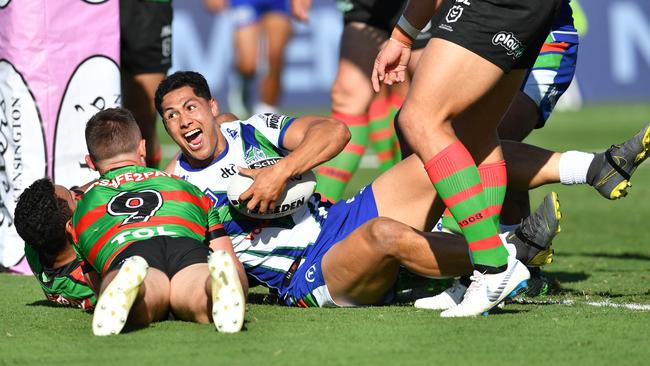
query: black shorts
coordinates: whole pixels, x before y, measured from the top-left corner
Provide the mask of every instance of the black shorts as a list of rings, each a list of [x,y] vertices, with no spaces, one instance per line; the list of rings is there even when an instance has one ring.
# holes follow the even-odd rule
[[[389,35],[397,22],[408,0],[351,0],[349,1],[337,1],[337,5],[343,13],[344,26],[354,21],[370,25],[384,31]]]
[[[192,238],[184,237],[177,238],[166,236],[159,236],[148,239],[135,242],[125,249],[114,258],[108,269],[107,273],[115,269],[119,268],[124,260],[132,256],[137,255],[142,257],[146,260],[150,267],[155,268],[165,273],[170,279],[181,270],[193,264],[200,263],[207,263],[207,258],[210,252],[209,246],[202,242]]]
[[[434,30],[433,37],[447,40],[479,55],[500,68],[507,73],[513,69],[527,69],[533,66],[545,39],[548,35],[562,0],[456,0],[444,2],[439,11],[442,18]]]
[[[164,3],[140,0],[120,0],[121,66],[123,70],[133,74],[150,73],[166,73],[171,65],[171,39],[172,7],[170,2]]]

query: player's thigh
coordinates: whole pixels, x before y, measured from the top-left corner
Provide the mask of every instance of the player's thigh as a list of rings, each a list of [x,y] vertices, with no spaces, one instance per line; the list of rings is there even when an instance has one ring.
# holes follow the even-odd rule
[[[350,22],[345,27],[341,39],[340,54],[337,74],[332,87],[332,99],[333,109],[339,112],[356,115],[366,113],[374,94],[370,80],[370,75],[373,63],[380,46],[388,37],[387,33],[379,29],[369,25],[357,22]]]
[[[379,304],[389,290],[395,282],[400,263],[390,253],[390,245],[396,241],[402,231],[411,229],[408,226],[385,218],[375,218],[358,227],[347,237],[331,247],[323,257],[321,266],[326,285],[333,300],[340,306]]]
[[[170,283],[170,303],[171,309],[180,319],[190,321],[208,322],[209,318],[208,311],[209,299],[207,295],[206,287],[208,282],[209,272],[207,263],[196,263],[184,268],[174,275]]]
[[[523,141],[536,126],[541,122],[541,118],[538,107],[532,99],[522,91],[516,92],[516,94],[510,106],[500,122],[498,129],[498,135],[501,140],[506,140]]]
[[[427,45],[416,68],[409,92],[399,117],[400,126],[408,143],[425,159],[429,159],[450,144],[454,140],[451,122],[469,107],[480,99],[497,84],[503,76],[503,71],[492,63],[460,46],[445,40],[434,38]],[[490,127],[496,131],[496,123]],[[484,123],[479,119],[476,123]]]
[[[378,177],[372,184],[378,215],[393,219],[420,230],[430,230],[437,220],[436,213],[442,212],[442,202],[437,197],[436,192],[423,167],[423,163],[417,155],[413,154],[400,162]]]
[[[241,25],[236,28],[234,32],[234,41],[236,56],[236,61],[238,69],[242,72],[248,74],[254,74],[257,65],[258,43],[259,26],[255,23],[251,23],[249,24]]]
[[[341,37],[340,52],[339,59],[346,60],[357,67],[365,76],[369,80],[375,58],[381,46],[388,38],[388,34],[384,31],[370,25],[358,22],[351,22],[345,26]]]

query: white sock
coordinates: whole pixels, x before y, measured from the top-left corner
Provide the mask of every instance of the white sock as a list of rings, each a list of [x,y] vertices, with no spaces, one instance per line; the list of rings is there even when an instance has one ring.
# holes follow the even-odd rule
[[[587,183],[587,173],[590,165],[594,157],[594,154],[577,151],[568,151],[561,154],[559,164],[560,178],[560,182],[566,185],[579,184],[583,184]]]
[[[264,113],[273,113],[277,114],[279,109],[275,106],[270,105],[263,102],[258,102],[254,107],[254,112],[255,114]]]

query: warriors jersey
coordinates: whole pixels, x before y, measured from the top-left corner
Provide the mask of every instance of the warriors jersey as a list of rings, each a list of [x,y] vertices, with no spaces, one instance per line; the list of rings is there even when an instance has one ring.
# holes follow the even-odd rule
[[[115,256],[135,242],[157,236],[188,237],[204,242],[225,235],[218,213],[212,206],[212,202],[194,186],[185,181],[158,170],[137,166],[126,166],[104,173],[79,202],[72,219],[77,253],[84,259],[100,274],[105,273]]]
[[[291,215],[275,219],[267,220],[254,219],[243,215],[230,206],[226,195],[229,179],[238,172],[238,167],[261,168],[271,165],[289,153],[283,147],[282,143],[284,135],[294,119],[276,114],[267,113],[255,115],[246,121],[238,121],[220,124],[221,130],[226,142],[225,148],[208,167],[200,169],[192,169],[182,155],[178,158],[174,173],[198,187],[212,199],[225,228],[232,241],[236,253],[249,275],[267,286],[282,291],[285,276],[294,263],[299,263],[306,249],[314,243],[320,232],[322,222],[330,205],[328,202],[320,202],[316,194],[303,207]]]
[[[68,305],[85,309],[91,308],[95,302],[95,297],[94,293],[85,280],[82,270],[80,261],[76,259],[65,265],[55,269],[45,266],[41,260],[37,252],[29,245],[25,245],[25,254],[29,265],[40,285],[47,299],[56,303],[64,305]]]

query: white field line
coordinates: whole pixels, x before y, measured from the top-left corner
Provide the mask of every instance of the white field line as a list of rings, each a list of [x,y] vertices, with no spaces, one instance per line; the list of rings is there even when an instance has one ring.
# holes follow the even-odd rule
[[[567,306],[582,305],[587,305],[597,307],[604,307],[621,308],[640,311],[650,311],[650,304],[624,303],[616,303],[606,300],[596,302],[592,301],[559,300],[541,300],[518,298],[513,299],[514,303],[522,304],[545,305],[563,305]]]

